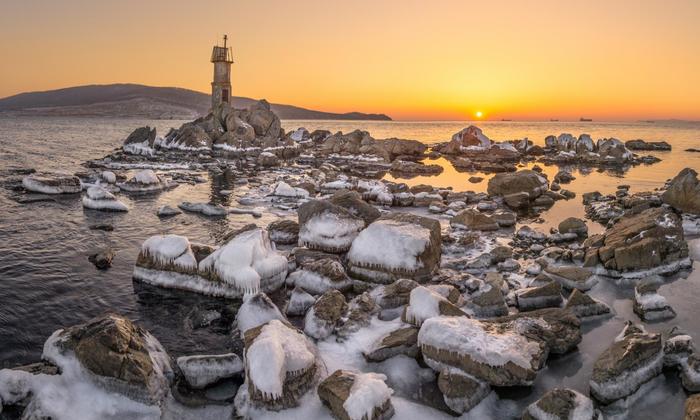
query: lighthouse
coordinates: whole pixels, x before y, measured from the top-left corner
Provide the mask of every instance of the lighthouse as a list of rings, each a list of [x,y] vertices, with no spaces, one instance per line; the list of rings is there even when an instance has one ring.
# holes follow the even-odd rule
[[[214,45],[212,52],[211,61],[214,65],[214,71],[212,84],[212,92],[211,96],[212,102],[212,110],[222,103],[230,103],[231,97],[231,84],[230,77],[232,60],[232,48],[227,47],[227,35],[223,36],[223,46]]]

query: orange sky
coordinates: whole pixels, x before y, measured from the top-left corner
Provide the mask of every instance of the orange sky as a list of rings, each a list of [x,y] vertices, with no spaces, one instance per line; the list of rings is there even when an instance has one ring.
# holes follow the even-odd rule
[[[27,90],[44,90],[81,84],[127,82],[161,86],[177,86],[208,92],[212,69],[208,60],[212,45],[222,33],[228,33],[234,47],[233,94],[328,111],[384,112],[396,119],[471,119],[478,110],[491,119],[561,119],[585,117],[613,120],[657,118],[700,119],[700,0],[632,1],[487,1],[479,2],[439,0],[428,1],[240,0],[215,1],[139,0],[3,0],[0,15],[0,98]]]

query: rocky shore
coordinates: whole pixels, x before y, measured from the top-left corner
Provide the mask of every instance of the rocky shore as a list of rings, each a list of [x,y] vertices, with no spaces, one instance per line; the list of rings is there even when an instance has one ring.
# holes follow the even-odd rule
[[[46,340],[41,362],[0,371],[0,413],[14,413],[23,418],[251,418],[280,416],[361,420],[465,415],[469,418],[596,419],[624,415],[662,374],[677,375],[686,393],[700,392],[700,364],[694,353],[693,338],[677,329],[656,333],[644,326],[678,315],[658,289],[673,276],[681,277],[693,267],[686,237],[700,233],[700,186],[695,170],[686,168],[660,190],[631,193],[624,185],[608,196],[593,190],[579,197],[564,187],[575,178],[563,169],[549,180],[541,165],[576,165],[620,171],[659,160],[633,151],[670,149],[670,145],[566,134],[550,135],[539,145],[527,139],[495,142],[473,125],[431,148],[415,140],[373,138],[368,132],[284,131],[268,103],[260,101],[244,111],[224,106],[161,137],[150,127],[137,128],[113,154],[86,163],[87,171],[77,174],[23,173],[21,184],[27,195],[81,194],[85,211],[130,211],[118,197],[157,194],[181,185],[202,183],[201,171],[230,178],[238,206],[184,201],[177,208],[164,206],[157,211],[160,218],[178,218],[183,210],[208,218],[277,215],[270,224],[253,223],[231,231],[217,243],[203,244],[169,232],[144,238],[132,272],[134,280],[154,286],[241,302],[227,333],[235,344],[230,353],[203,353],[173,358],[155,336],[120,314],[109,314],[57,331]],[[520,413],[507,412],[498,404],[502,390],[531,387],[552,359],[577,352],[585,330],[616,315],[612,306],[590,295],[600,283],[621,290],[636,315],[596,359],[589,376],[589,390],[554,387]],[[444,157],[459,172],[479,171],[489,176],[486,192],[463,190],[386,181],[386,173],[405,178],[441,172],[444,168],[430,161]],[[527,222],[536,219],[561,200],[578,200],[587,218],[569,217],[547,232]],[[687,399],[687,419],[699,415],[697,397]],[[222,316],[215,312],[201,315],[203,324]]]

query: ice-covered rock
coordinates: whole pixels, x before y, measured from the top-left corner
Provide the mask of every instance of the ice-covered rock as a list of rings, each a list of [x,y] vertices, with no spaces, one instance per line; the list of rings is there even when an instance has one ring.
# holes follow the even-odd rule
[[[334,253],[343,253],[348,251],[353,241],[365,224],[363,220],[351,214],[347,209],[322,200],[311,200],[301,205],[298,210],[299,224],[299,245],[308,247],[310,249]]]
[[[477,150],[487,150],[491,148],[492,141],[487,136],[483,134],[482,130],[475,126],[470,126],[453,135],[450,142],[445,149],[445,153],[450,154],[458,154],[466,151]]]
[[[380,309],[368,292],[364,292],[352,298],[348,304],[348,308],[345,315],[341,319],[336,329],[336,333],[340,341],[344,340],[358,331],[370,325],[374,315],[378,313]]]
[[[472,293],[466,303],[466,307],[478,318],[487,318],[507,315],[508,309],[500,286],[493,282],[486,282],[483,287]]]
[[[549,391],[538,400],[527,407],[522,417],[523,420],[599,420],[603,418],[600,412],[595,408],[591,399],[574,390],[565,388],[556,388]]]
[[[298,243],[299,231],[299,224],[295,221],[287,219],[280,219],[270,223],[267,228],[271,240],[277,244],[282,245],[290,245]]]
[[[127,182],[116,184],[124,191],[135,193],[145,193],[161,191],[172,186],[170,183],[164,180],[156,174],[153,170],[146,169],[138,172],[130,179]]]
[[[322,295],[306,313],[304,325],[304,332],[311,337],[318,339],[324,339],[333,333],[341,318],[346,314],[348,307],[347,303],[343,294],[336,290],[330,290]]]
[[[115,184],[117,180],[116,174],[114,172],[110,171],[102,171],[100,174],[101,179],[105,182],[109,184]]]
[[[428,319],[440,316],[467,316],[467,314],[458,307],[445,296],[434,289],[422,286],[413,289],[410,293],[409,305],[405,309],[401,319],[416,326],[420,326]]]
[[[559,307],[563,301],[561,294],[561,285],[558,283],[553,281],[545,285],[530,287],[517,290],[516,295],[518,308],[522,311],[525,311],[550,307]]]
[[[177,235],[153,236],[145,241],[137,259],[133,274],[134,278],[159,286],[187,290],[215,296],[232,297],[240,297],[247,293],[268,292],[275,290],[282,285],[287,273],[287,259],[276,251],[270,242],[266,232],[258,228],[253,228],[231,236],[224,245],[215,250],[209,250],[197,245],[197,249],[205,251],[195,254],[188,239]]]
[[[236,322],[238,329],[242,335],[248,330],[267,323],[274,319],[284,322],[288,322],[279,309],[265,293],[256,293],[258,294],[246,296],[236,315]]]
[[[303,199],[309,197],[309,192],[303,188],[295,187],[290,186],[289,184],[283,181],[279,181],[279,182],[272,186],[272,195],[280,197],[293,198]]]
[[[273,320],[268,323],[248,330],[245,334],[245,346],[244,355],[247,390],[250,401],[253,405],[276,410],[293,407],[298,405],[299,398],[314,386],[321,372],[315,347],[304,334],[290,326],[278,320]]]
[[[665,341],[664,342],[664,367],[681,367],[691,354],[695,352],[693,341],[692,337],[681,330],[677,327],[673,327],[669,332]]]
[[[169,217],[177,215],[183,213],[180,210],[167,205],[162,205],[164,206],[159,207],[157,211],[157,215],[160,217]]]
[[[696,214],[700,214],[700,182],[698,181],[697,172],[690,168],[685,168],[677,175],[672,179],[666,190],[662,195],[662,201],[681,211]]]
[[[659,284],[661,280],[653,277],[644,280],[638,284],[635,288],[633,303],[633,311],[644,321],[656,321],[674,318],[676,313],[667,302],[665,298],[658,293]]]
[[[617,139],[613,138],[607,138],[605,139],[599,139],[596,146],[598,154],[599,154],[601,163],[612,164],[621,164],[629,162],[633,159],[633,153],[625,147],[624,143]]]
[[[441,258],[441,244],[440,223],[436,220],[407,213],[391,213],[373,222],[355,238],[348,253],[348,264],[350,276],[375,283],[387,284],[401,278],[411,278],[421,282],[427,280],[439,265]]]
[[[128,211],[128,207],[123,202],[119,201],[116,197],[101,186],[92,186],[87,189],[85,196],[82,199],[82,203],[85,208],[97,210],[110,211],[124,212]]]
[[[491,393],[491,389],[487,383],[465,374],[456,369],[445,369],[439,373],[437,384],[439,389],[442,393],[446,405],[453,411],[460,414],[467,413]]]
[[[569,310],[580,318],[607,314],[611,312],[610,307],[604,303],[594,299],[584,292],[574,288],[569,297],[565,306],[565,309]]]
[[[343,291],[348,289],[352,286],[352,282],[348,277],[343,266],[338,260],[330,258],[321,258],[303,264],[299,269],[291,273],[287,280],[287,284],[293,284],[305,290],[314,294],[322,294],[331,289],[339,290]]]
[[[363,200],[363,197],[357,192],[343,189],[334,193],[329,200],[331,203],[344,208],[355,216],[360,218],[368,225],[380,217],[380,212],[375,207]],[[359,187],[365,190],[365,195],[374,200],[380,200],[380,195],[385,194],[389,194],[383,183],[381,186],[366,185],[361,182]]]
[[[391,418],[395,412],[390,398],[394,391],[386,385],[386,375],[374,373],[360,373],[344,370],[337,370],[319,384],[318,391],[319,397],[325,406],[329,408],[335,418],[346,420],[379,420]]]
[[[614,343],[599,356],[594,365],[590,383],[591,396],[601,403],[607,405],[630,396],[636,392],[642,385],[653,378],[661,372],[663,365],[663,348],[660,334],[645,333],[641,328],[627,327]]]
[[[682,363],[681,370],[681,380],[684,389],[689,392],[700,392],[700,358],[697,354],[692,354]]]
[[[301,288],[297,286],[292,291],[286,307],[286,314],[290,316],[301,316],[305,314],[310,307],[314,304],[316,299],[310,294]]]
[[[125,140],[122,149],[127,153],[138,155],[151,155],[155,152],[153,151],[156,139],[156,128],[151,128],[148,126],[135,129]]]
[[[363,352],[365,359],[370,362],[381,362],[390,358],[401,354],[411,357],[416,357],[419,352],[417,344],[418,328],[410,326],[401,328],[392,331],[378,339],[368,350]]]
[[[22,186],[28,191],[45,194],[73,194],[80,193],[82,189],[80,179],[72,175],[60,173],[35,173],[25,176],[22,180]]]
[[[229,354],[184,356],[177,358],[176,362],[178,367],[182,373],[189,386],[195,389],[201,389],[213,384],[223,379],[239,375],[244,372],[244,364],[240,357],[234,353],[227,353]]]
[[[373,289],[370,294],[381,308],[386,309],[390,309],[399,307],[409,303],[411,291],[420,285],[416,281],[409,279],[399,279],[388,285],[379,286]]]
[[[199,202],[199,203],[185,201],[177,205],[179,208],[183,210],[188,212],[199,213],[205,216],[216,217],[224,217],[228,214],[228,210],[220,204],[203,203]]]

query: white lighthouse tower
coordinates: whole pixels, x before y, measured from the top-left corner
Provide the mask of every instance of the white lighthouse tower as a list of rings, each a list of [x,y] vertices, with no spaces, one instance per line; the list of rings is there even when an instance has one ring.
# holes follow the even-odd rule
[[[232,59],[232,48],[227,47],[227,35],[223,36],[223,46],[214,45],[212,53],[211,61],[214,65],[214,75],[213,75],[211,100],[212,98],[212,110],[222,103],[230,103],[231,93],[231,83],[230,79]]]

